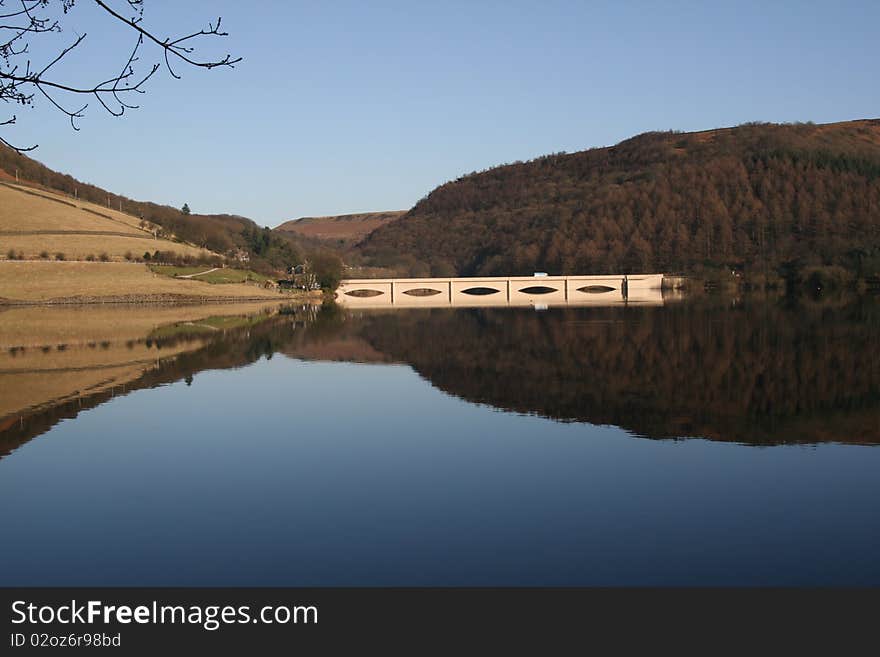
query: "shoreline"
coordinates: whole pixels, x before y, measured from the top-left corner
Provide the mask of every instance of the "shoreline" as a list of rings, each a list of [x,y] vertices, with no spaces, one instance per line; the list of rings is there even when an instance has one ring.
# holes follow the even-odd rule
[[[0,308],[24,306],[59,306],[125,304],[197,304],[241,302],[296,302],[316,296],[314,292],[303,290],[280,290],[249,282],[214,283],[191,278],[181,279],[153,272],[146,265],[139,263],[2,261],[0,265]]]
[[[323,299],[323,293],[318,292],[276,297],[262,296],[203,296],[168,294],[116,295],[100,296],[80,296],[62,297],[45,300],[21,300],[0,298],[0,309],[18,307],[42,306],[101,305],[197,305],[246,303],[263,302],[268,303],[283,302],[299,302],[320,303]]]

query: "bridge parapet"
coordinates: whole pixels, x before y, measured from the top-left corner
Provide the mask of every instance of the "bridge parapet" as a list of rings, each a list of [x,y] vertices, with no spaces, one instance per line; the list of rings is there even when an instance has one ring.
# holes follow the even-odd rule
[[[390,279],[348,279],[341,282],[337,292],[337,301],[346,305],[362,306],[476,306],[565,304],[590,305],[605,305],[617,303],[637,303],[662,302],[661,290],[663,274],[633,274],[626,275],[572,276],[412,278]]]

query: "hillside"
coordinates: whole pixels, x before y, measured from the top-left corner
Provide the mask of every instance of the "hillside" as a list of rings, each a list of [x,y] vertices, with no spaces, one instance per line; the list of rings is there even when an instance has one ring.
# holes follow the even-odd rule
[[[246,259],[249,267],[267,274],[283,270],[303,259],[303,249],[297,244],[297,235],[290,233],[275,234],[267,227],[261,227],[251,219],[235,215],[218,215],[184,214],[180,209],[145,201],[137,201],[80,181],[69,175],[57,172],[22,154],[0,144],[0,183],[15,183],[17,174],[23,187],[44,195],[57,195],[58,199],[80,205],[137,225],[143,220],[160,236],[170,236],[233,259],[239,258]]]
[[[120,261],[143,257],[146,252],[152,253],[157,250],[194,258],[207,258],[216,255],[207,250],[183,243],[159,238],[154,231],[130,215],[93,204],[46,191],[31,189],[0,180],[0,257],[21,259],[94,260]]]
[[[221,258],[211,251],[178,241],[160,237],[157,227],[120,212],[40,189],[29,188],[0,180],[0,305],[12,303],[53,303],[77,301],[200,301],[225,299],[278,298],[278,293],[254,284],[210,284],[209,275],[197,280],[198,275],[220,265]],[[151,271],[143,261],[154,261],[191,263],[194,276],[178,279]],[[237,281],[260,280],[256,274],[223,268],[224,274],[237,274]]]
[[[396,267],[398,272],[413,275],[516,275],[540,270],[559,274],[640,271],[731,272],[759,280],[844,275],[864,277],[880,273],[880,120],[864,120],[833,124],[757,124],[693,133],[657,132],[643,134],[611,147],[551,155],[475,173],[437,187],[399,220],[373,231],[357,250],[365,265]]]
[[[329,242],[336,246],[342,246],[356,244],[376,229],[386,225],[406,214],[406,211],[388,211],[318,217],[305,217],[285,222],[275,228],[275,231],[294,233],[304,237]]]

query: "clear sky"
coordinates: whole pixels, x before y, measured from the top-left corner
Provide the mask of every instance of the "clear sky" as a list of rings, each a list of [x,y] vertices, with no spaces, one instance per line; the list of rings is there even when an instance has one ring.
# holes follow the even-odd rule
[[[299,216],[408,208],[439,184],[468,172],[552,152],[608,145],[644,131],[658,129],[700,130],[758,120],[827,122],[880,116],[880,2],[622,2],[485,1],[323,2],[212,0],[146,0],[145,23],[163,35],[184,34],[221,15],[230,36],[204,49],[212,55],[215,46],[245,58],[234,70],[196,70],[177,67],[184,79],[175,81],[163,70],[149,82],[139,108],[117,120],[92,101],[78,133],[40,98],[35,109],[17,110],[20,124],[2,134],[18,145],[40,143],[34,157],[53,168],[133,198],[180,206],[186,201],[195,212],[242,214],[270,227]],[[78,0],[58,44],[87,31],[87,47],[67,57],[59,73],[78,80],[110,75],[121,67],[133,42],[125,29],[98,15],[90,0]],[[144,48],[141,64],[159,61],[158,51]]]

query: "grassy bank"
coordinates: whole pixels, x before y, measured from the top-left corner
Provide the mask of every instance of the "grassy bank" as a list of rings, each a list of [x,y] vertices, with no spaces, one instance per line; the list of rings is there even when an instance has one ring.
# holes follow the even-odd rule
[[[215,318],[227,315],[235,318],[276,310],[281,302],[276,298],[252,302],[178,305],[127,306],[103,305],[34,305],[6,307],[0,312],[0,352],[13,347],[38,347],[44,345],[82,345],[94,342],[122,342],[144,338],[159,327],[189,322],[202,324],[207,318]]]
[[[146,265],[134,263],[0,261],[0,304],[45,303],[166,302],[205,302],[227,300],[280,300],[288,297],[274,290],[265,289],[254,283],[230,283],[218,286],[197,278],[181,279],[153,273]]]

